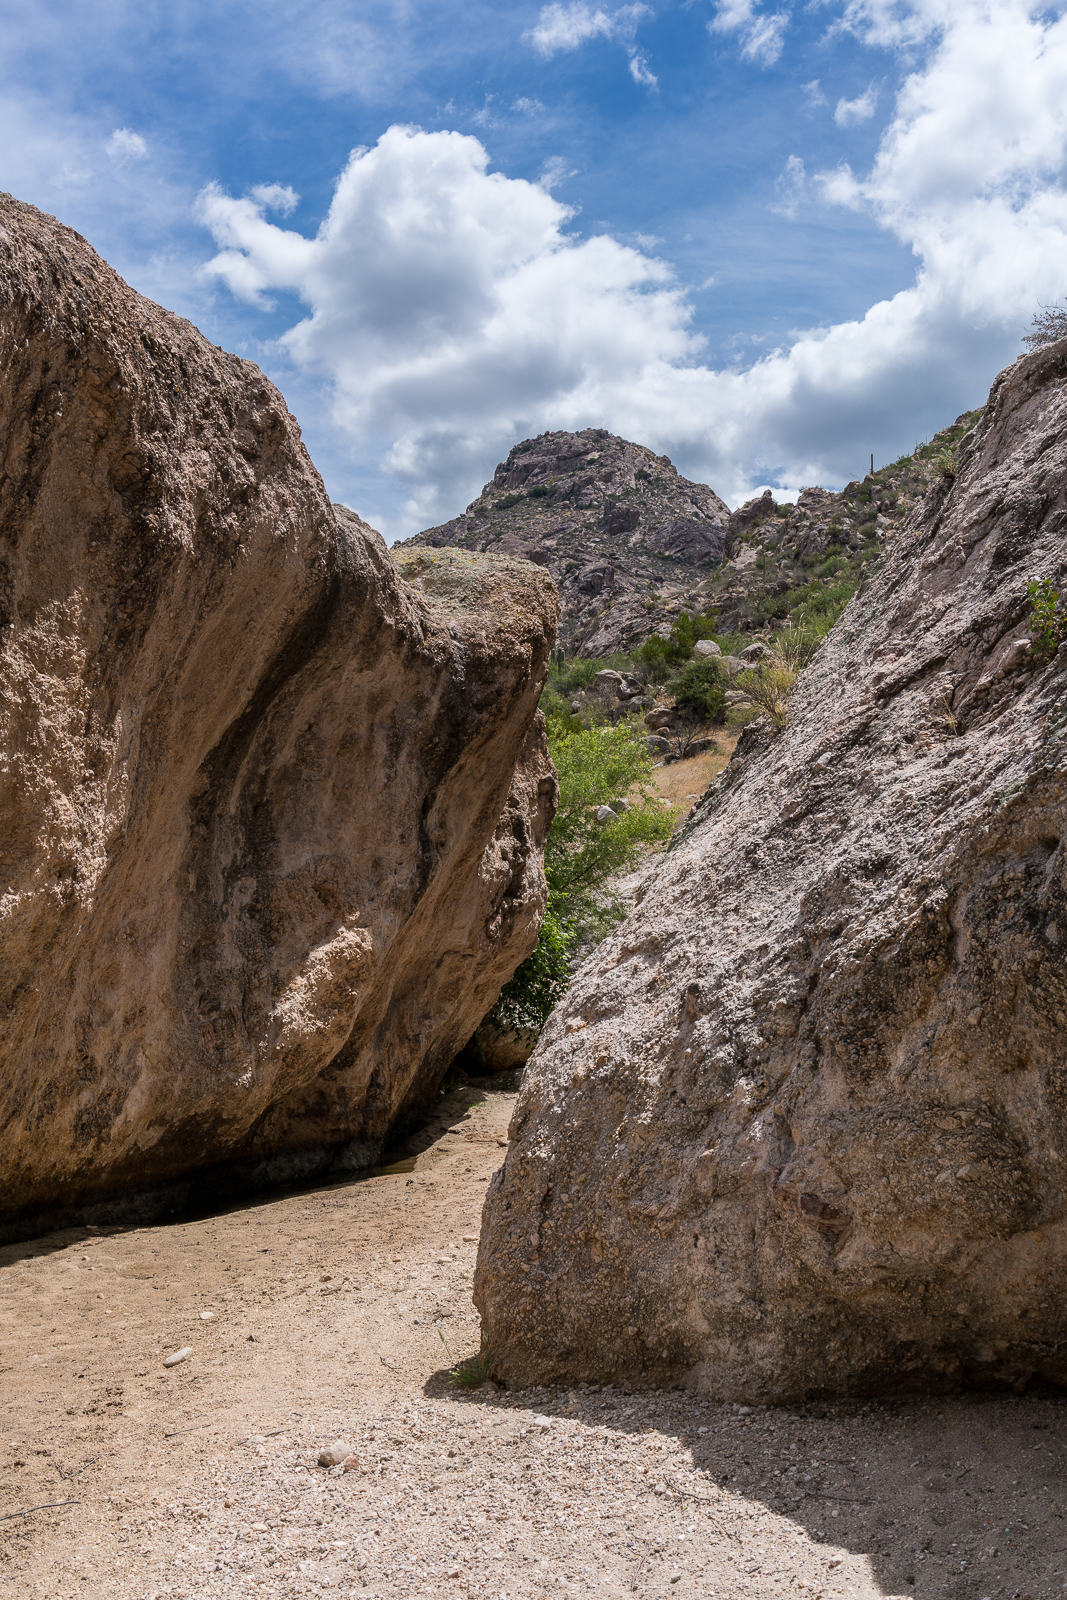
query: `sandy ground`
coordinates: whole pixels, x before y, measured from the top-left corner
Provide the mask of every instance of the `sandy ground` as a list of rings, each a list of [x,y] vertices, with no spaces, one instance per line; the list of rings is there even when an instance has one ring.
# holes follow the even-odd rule
[[[404,1595],[529,1596],[803,1596],[1042,1597],[1064,1594],[1067,1415],[1059,1398],[1002,1396],[746,1410],[695,1401],[688,1394],[587,1389],[507,1393],[456,1388],[448,1369],[478,1351],[478,1325],[468,1296],[481,1206],[515,1096],[471,1087],[451,1095],[395,1172],[324,1189],[274,1196],[198,1220],[98,1234],[74,1230],[0,1250],[0,1593],[23,1600],[285,1597],[323,1593],[375,1600]],[[318,1467],[318,1451],[340,1437],[355,1455],[349,1470]],[[192,1354],[168,1370],[163,1356],[186,1346]],[[10,1515],[53,1500],[67,1504]]]

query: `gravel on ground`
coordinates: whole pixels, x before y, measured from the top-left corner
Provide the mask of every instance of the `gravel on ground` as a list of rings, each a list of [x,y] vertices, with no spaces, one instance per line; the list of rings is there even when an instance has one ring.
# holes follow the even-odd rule
[[[469,1298],[482,1199],[503,1145],[515,1094],[468,1086],[454,1091],[388,1170],[358,1181],[264,1197],[208,1216],[152,1227],[59,1233],[0,1249],[0,1594],[20,1600],[281,1600],[318,1593],[369,1600],[450,1595],[508,1600],[529,1596],[851,1597],[919,1596],[919,1600],[1045,1600],[1067,1588],[1067,1410],[1058,1395],[915,1397],[751,1409],[702,1401],[682,1391],[633,1392],[597,1385],[507,1393],[479,1382],[479,1325]],[[317,1457],[338,1442],[342,1463],[322,1468]]]

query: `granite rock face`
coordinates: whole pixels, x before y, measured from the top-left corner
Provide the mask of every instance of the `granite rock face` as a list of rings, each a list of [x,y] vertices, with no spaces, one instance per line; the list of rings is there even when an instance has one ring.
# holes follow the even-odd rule
[[[696,587],[721,565],[731,547],[728,507],[709,487],[680,478],[669,459],[600,429],[550,433],[518,443],[479,496],[460,517],[408,540],[405,548],[447,546],[522,556],[548,569],[561,594],[561,637],[572,654],[603,655],[637,646],[659,628],[665,633],[684,604],[693,605]]]
[[[427,550],[393,563],[380,537],[349,510],[331,507],[280,395],[255,367],[212,346],[194,327],[134,294],[78,235],[28,206],[0,197],[0,981],[1,1230],[9,1237],[73,1215],[148,1214],[227,1174],[263,1178],[372,1162],[392,1128],[424,1100],[536,939],[545,896],[541,851],[557,795],[537,707],[558,609],[550,579],[527,562]]]
[[[1067,1378],[1067,846],[1067,644],[1048,662],[1029,653],[1027,578],[1067,576],[1067,340],[1019,360],[1001,376],[958,454],[958,476],[936,483],[799,682],[784,733],[750,724],[729,767],[703,797],[678,844],[647,879],[642,903],[582,969],[528,1066],[507,1156],[486,1204],[475,1290],[496,1375],[510,1383],[605,1374],[689,1385],[724,1398],[758,1400]]]

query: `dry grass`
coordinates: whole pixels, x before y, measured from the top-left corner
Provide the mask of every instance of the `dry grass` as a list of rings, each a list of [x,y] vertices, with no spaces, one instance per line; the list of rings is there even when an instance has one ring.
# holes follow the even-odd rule
[[[660,795],[670,802],[675,814],[676,826],[680,824],[696,800],[728,763],[738,739],[738,732],[722,729],[714,733],[719,752],[710,752],[670,764],[657,767],[653,773],[653,780]]]

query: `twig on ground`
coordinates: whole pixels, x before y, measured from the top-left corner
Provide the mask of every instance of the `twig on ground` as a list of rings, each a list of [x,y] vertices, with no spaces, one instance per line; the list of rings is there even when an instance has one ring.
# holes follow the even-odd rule
[[[35,1512],[42,1509],[82,1503],[77,1499],[70,1499],[62,1501],[41,1503],[29,1508],[0,1516],[0,1521],[8,1520]]]
[[[90,1458],[79,1467],[63,1475],[69,1478],[75,1477],[85,1470],[91,1464],[102,1458],[99,1453],[97,1456]]]
[[[803,1490],[803,1494],[808,1497],[817,1498],[824,1498],[845,1503],[862,1504],[867,1505],[871,1504],[871,1500],[860,1497],[852,1497],[842,1496],[822,1491]]]
[[[188,1426],[178,1430],[174,1430],[164,1433],[163,1438],[168,1439],[191,1431],[195,1431],[205,1426],[210,1425],[211,1419],[208,1419],[199,1423]]]
[[[692,1499],[704,1503],[711,1505],[717,1505],[720,1503],[710,1497],[703,1496],[680,1488],[670,1480],[665,1480],[672,1493],[679,1497]]]
[[[381,1363],[391,1370],[399,1370],[396,1365],[379,1354],[379,1359]]]
[[[635,1592],[640,1575],[649,1556],[652,1552],[652,1547],[650,1543],[643,1555],[636,1571],[630,1585],[631,1592]]]

